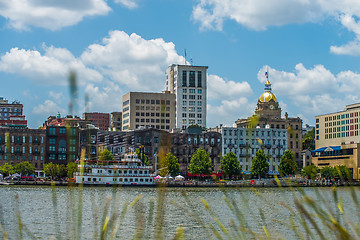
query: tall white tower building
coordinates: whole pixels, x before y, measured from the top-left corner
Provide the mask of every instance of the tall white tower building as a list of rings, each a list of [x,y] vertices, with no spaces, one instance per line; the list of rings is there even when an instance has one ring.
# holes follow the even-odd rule
[[[202,127],[206,127],[206,111],[207,103],[206,99],[207,79],[207,66],[176,65],[174,64],[167,68],[166,73],[166,90],[176,95],[176,107],[175,122],[176,128],[185,129],[192,125],[197,125]]]

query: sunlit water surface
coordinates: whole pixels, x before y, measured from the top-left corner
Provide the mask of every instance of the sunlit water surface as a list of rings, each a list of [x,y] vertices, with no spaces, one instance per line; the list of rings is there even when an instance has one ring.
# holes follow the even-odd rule
[[[116,239],[132,239],[138,227],[145,227],[144,239],[154,238],[155,225],[161,223],[165,239],[171,239],[175,236],[177,227],[183,226],[186,239],[217,239],[207,227],[212,223],[217,230],[221,231],[214,219],[216,216],[227,229],[231,229],[232,221],[257,233],[264,235],[264,225],[272,238],[297,239],[294,230],[288,225],[291,213],[281,202],[295,210],[294,200],[296,196],[303,197],[299,191],[288,188],[257,188],[259,195],[249,188],[168,188],[160,190],[156,188],[130,187],[117,188],[109,187],[84,187],[81,195],[78,187],[57,187],[53,188],[46,186],[0,186],[0,222],[5,230],[9,233],[9,239],[16,239],[20,237],[18,212],[24,225],[23,238],[30,239],[32,234],[35,239],[49,239],[54,238],[71,239],[76,236],[76,228],[79,215],[79,200],[81,204],[82,209],[81,228],[81,239],[91,239],[98,238],[102,227],[98,224],[102,221],[107,201],[110,201],[109,216],[114,212],[118,217],[125,204],[129,203],[141,195],[141,200],[128,210],[116,234]],[[334,201],[332,188],[302,188],[305,194],[322,203],[328,211],[339,212]],[[351,187],[338,188],[338,194],[342,199],[345,210],[347,221],[359,222],[359,214],[351,196]],[[234,211],[229,208],[224,198],[225,195],[235,201],[240,211],[245,217],[246,221],[240,221],[235,215]],[[201,199],[205,200],[210,206],[212,213],[205,209]],[[360,200],[360,188],[355,188],[356,195]],[[159,210],[163,210],[163,221],[157,214]],[[152,202],[155,210],[151,216]],[[116,226],[109,226],[111,232]],[[187,199],[183,196],[183,192],[187,194]],[[163,200],[163,204],[157,204]],[[300,226],[299,231],[303,231]]]

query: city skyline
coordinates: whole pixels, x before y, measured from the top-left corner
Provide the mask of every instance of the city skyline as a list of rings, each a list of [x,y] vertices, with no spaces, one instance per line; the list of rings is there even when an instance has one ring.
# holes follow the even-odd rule
[[[221,123],[230,126],[239,118],[245,118],[253,114],[256,107],[257,100],[264,91],[265,72],[268,71],[272,89],[282,109],[282,116],[286,112],[292,117],[301,117],[304,124],[314,125],[315,115],[341,111],[347,105],[360,102],[357,93],[360,89],[357,59],[360,54],[360,3],[351,0],[344,2],[318,0],[309,2],[299,1],[259,1],[212,0],[190,1],[157,0],[150,3],[142,0],[83,0],[80,4],[65,0],[60,3],[25,0],[21,2],[14,0],[0,5],[0,78],[3,85],[1,95],[10,101],[19,100],[24,106],[24,113],[31,128],[37,128],[50,116],[59,112],[63,115],[69,114],[69,90],[67,84],[70,69],[77,71],[79,96],[75,113],[79,116],[86,110],[90,112],[110,112],[121,111],[122,105],[121,98],[127,92],[141,91],[160,92],[165,89],[165,71],[170,64],[185,64],[185,51],[187,62],[199,66],[208,66],[208,88],[207,127],[213,127]],[[84,108],[85,94],[89,94],[89,106]]]

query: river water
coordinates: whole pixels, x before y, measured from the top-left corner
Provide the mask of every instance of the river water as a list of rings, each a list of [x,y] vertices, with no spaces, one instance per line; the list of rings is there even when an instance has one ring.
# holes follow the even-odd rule
[[[359,224],[360,188],[341,187],[336,190],[345,210],[345,214],[341,213],[335,203],[333,189],[329,187],[317,188],[308,187],[299,189],[283,188],[259,188],[255,190],[250,188],[187,188],[99,187],[60,187],[40,186],[0,186],[0,223],[8,234],[10,239],[18,239],[22,236],[26,239],[77,239],[91,239],[100,238],[101,231],[103,224],[109,215],[107,238],[113,230],[117,239],[133,239],[138,232],[143,239],[156,239],[160,236],[154,234],[159,233],[164,239],[173,239],[181,225],[186,239],[217,239],[213,232],[218,231],[221,236],[233,240],[236,233],[234,225],[238,225],[255,233],[242,236],[246,239],[265,236],[264,227],[272,239],[298,239],[297,234],[308,236],[299,221],[305,214],[299,214],[294,203],[294,199],[300,199],[300,203],[305,204],[305,196],[314,200],[317,205],[316,209],[323,209],[325,213],[334,213],[335,219],[339,218],[341,223],[350,228],[355,221]],[[318,218],[316,221],[325,235],[331,239],[333,235]],[[112,224],[114,218],[119,221],[124,206],[128,206],[127,211],[120,223]],[[238,213],[228,205],[225,196],[238,207]],[[313,225],[307,223],[316,240],[317,238]],[[295,229],[290,226],[291,218],[295,219]],[[312,215],[315,211],[310,207],[305,207]],[[356,204],[353,199],[354,194],[359,200]],[[134,205],[127,205],[135,200],[139,199]],[[24,227],[19,227],[19,218]],[[226,230],[222,231],[219,221]],[[206,202],[210,208],[205,208]],[[2,234],[0,230],[0,239]]]

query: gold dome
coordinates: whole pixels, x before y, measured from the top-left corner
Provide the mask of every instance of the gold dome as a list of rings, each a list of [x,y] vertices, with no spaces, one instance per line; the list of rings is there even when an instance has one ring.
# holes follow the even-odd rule
[[[265,92],[260,96],[259,100],[262,102],[269,102],[271,99],[275,101],[276,103],[277,101],[277,100],[274,94],[270,92]]]

